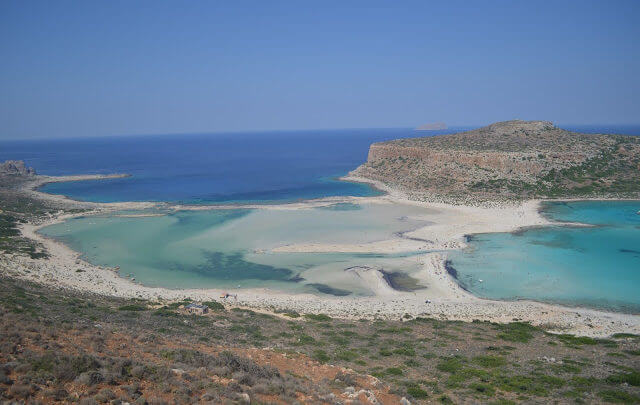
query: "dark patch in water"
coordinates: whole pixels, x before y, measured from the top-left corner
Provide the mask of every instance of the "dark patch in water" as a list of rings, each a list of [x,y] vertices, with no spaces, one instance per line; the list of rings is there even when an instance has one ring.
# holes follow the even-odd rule
[[[522,236],[526,234],[526,233],[530,231],[539,230],[545,228],[544,226],[525,226],[527,227],[522,227],[515,230],[511,232],[511,235],[516,236]]]
[[[295,282],[301,282],[305,280],[306,279],[302,277],[298,274],[290,278],[288,281]]]
[[[398,291],[410,292],[426,288],[423,286],[418,284],[418,280],[412,277],[405,273],[399,272],[389,272],[382,270],[379,271],[382,273],[384,279],[391,288]]]
[[[219,210],[213,215],[197,215],[191,212],[179,211],[167,214],[167,216],[175,218],[178,221],[171,227],[180,227],[184,226],[197,225],[197,228],[204,228],[222,224],[245,216],[252,211],[249,209],[230,209],[228,210]]]
[[[335,288],[324,284],[318,283],[311,283],[306,285],[312,287],[318,291],[325,294],[328,294],[336,296],[347,296],[351,294],[351,291]]]
[[[290,281],[297,282],[297,275],[293,276],[293,272],[289,269],[269,266],[246,261],[242,252],[228,254],[220,252],[213,252],[205,251],[204,254],[208,263],[202,265],[186,267],[176,264],[171,265],[172,269],[180,271],[186,271],[210,277],[221,280],[228,280],[241,281],[249,279],[260,280],[269,280]]]
[[[632,257],[640,259],[640,251],[636,250],[628,249],[619,249],[619,252],[624,253],[628,253],[633,255]]]
[[[355,253],[352,255],[358,258],[383,258],[388,256],[384,254],[374,253]]]
[[[397,237],[415,241],[430,243],[433,243],[433,241],[425,239],[407,236],[405,235],[411,232],[413,232],[413,230],[407,230],[409,231],[405,231],[395,232],[393,235]]]
[[[457,280],[458,278],[458,273],[456,269],[452,266],[452,262],[450,260],[446,260],[444,264],[444,266],[448,274],[452,276],[453,278]]]
[[[331,205],[318,207],[318,209],[336,211],[350,211],[361,210],[362,208],[360,205],[351,203],[337,203]]]

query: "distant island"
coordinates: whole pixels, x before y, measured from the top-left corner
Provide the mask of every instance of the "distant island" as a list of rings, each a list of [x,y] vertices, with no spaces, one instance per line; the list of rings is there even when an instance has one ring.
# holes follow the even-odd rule
[[[428,137],[392,140],[371,145],[366,163],[352,172],[352,176],[373,180],[406,193],[414,199],[456,202],[503,200],[520,200],[536,198],[638,198],[640,194],[640,138],[632,136],[577,133],[558,128],[548,121],[529,121],[513,120],[493,124],[479,129],[453,134]]]
[[[446,123],[442,122],[432,122],[434,123],[429,123],[421,125],[415,128],[416,131],[421,131],[438,130],[442,130],[447,129],[447,127]]]

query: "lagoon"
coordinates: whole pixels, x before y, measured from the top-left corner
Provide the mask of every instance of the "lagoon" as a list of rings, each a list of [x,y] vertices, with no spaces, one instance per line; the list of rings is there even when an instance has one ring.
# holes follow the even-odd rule
[[[568,305],[584,306],[640,314],[640,217],[637,213],[640,209],[640,201],[578,201],[573,202],[549,202],[543,204],[543,213],[553,220],[574,222],[593,225],[589,227],[573,226],[554,226],[530,229],[512,233],[498,233],[473,235],[466,249],[454,252],[449,256],[451,265],[456,269],[459,283],[475,295],[487,298],[512,300],[525,298]]]
[[[158,216],[138,217],[113,215],[80,217],[43,228],[40,232],[44,235],[62,241],[83,255],[85,259],[96,265],[114,267],[119,266],[121,275],[134,278],[144,285],[172,288],[237,288],[262,287],[294,292],[319,292],[337,295],[368,295],[372,293],[356,274],[345,269],[356,266],[366,266],[410,274],[419,270],[419,263],[413,259],[414,252],[402,252],[390,255],[365,253],[275,253],[270,250],[279,246],[304,242],[321,243],[365,243],[391,239],[399,232],[415,229],[428,223],[418,217],[425,210],[408,205],[384,204],[338,204],[328,207],[293,210],[267,209],[243,209],[191,211],[180,211]]]

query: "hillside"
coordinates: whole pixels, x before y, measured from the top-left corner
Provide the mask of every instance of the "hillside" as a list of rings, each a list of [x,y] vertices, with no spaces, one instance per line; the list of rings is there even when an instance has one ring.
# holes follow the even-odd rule
[[[640,138],[620,135],[584,134],[563,130],[546,121],[525,121],[516,120],[495,123],[475,130],[455,134],[395,140],[371,145],[367,161],[350,175],[367,178],[404,191],[416,199],[473,200],[520,199],[542,197],[552,198],[571,197],[640,197]]]
[[[496,324],[407,317],[403,320],[351,320],[330,318],[326,315],[289,312],[266,314],[211,301],[212,312],[203,316],[186,314],[181,308],[190,301],[168,303],[120,299],[49,288],[0,277],[0,403],[151,404],[155,405],[197,403],[218,404],[376,404],[380,405],[438,403],[450,404],[583,403],[638,403],[640,396],[638,364],[640,337],[621,333],[606,339],[551,334],[525,323]]]

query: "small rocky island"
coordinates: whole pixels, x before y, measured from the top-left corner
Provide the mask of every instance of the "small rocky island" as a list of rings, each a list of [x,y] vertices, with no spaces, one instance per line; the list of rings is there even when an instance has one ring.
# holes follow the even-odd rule
[[[434,123],[429,123],[421,125],[415,128],[416,131],[422,131],[439,130],[443,130],[447,129],[447,125],[443,122],[432,122]]]
[[[585,197],[640,198],[640,137],[615,135],[577,133],[558,128],[548,121],[529,121],[513,120],[493,124],[475,130],[448,135],[394,140],[371,145],[366,163],[352,172],[352,176],[378,181],[390,187],[404,191],[412,198],[423,200],[439,200],[453,202],[467,201],[518,200],[534,198],[581,198]]]

